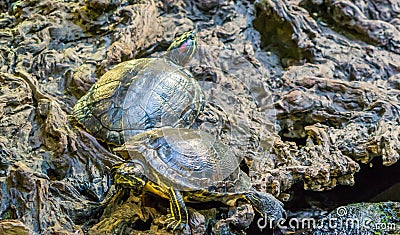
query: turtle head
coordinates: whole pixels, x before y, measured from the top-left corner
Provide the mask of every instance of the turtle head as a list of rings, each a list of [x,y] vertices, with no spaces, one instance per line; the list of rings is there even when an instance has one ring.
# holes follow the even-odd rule
[[[114,181],[115,184],[121,186],[125,188],[130,188],[134,189],[138,192],[141,192],[143,188],[146,184],[148,180],[145,174],[144,166],[139,162],[135,162],[129,161],[131,162],[126,162],[115,165],[111,170],[111,174],[113,175]]]
[[[197,41],[196,30],[192,31],[186,32],[185,33],[173,41],[167,51],[167,57],[175,63],[179,65],[184,66],[190,61],[194,54],[196,49],[197,49]]]

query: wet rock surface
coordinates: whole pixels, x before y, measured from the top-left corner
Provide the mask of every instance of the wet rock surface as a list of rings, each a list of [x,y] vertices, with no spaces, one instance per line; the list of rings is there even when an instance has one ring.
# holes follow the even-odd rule
[[[121,160],[106,145],[89,134],[70,117],[73,105],[96,82],[99,77],[119,62],[146,56],[161,56],[173,39],[184,32],[195,28],[199,30],[200,46],[198,55],[188,68],[201,84],[207,99],[205,111],[198,118],[194,127],[214,133],[238,155],[244,157],[245,166],[256,189],[271,193],[282,200],[290,202],[293,186],[300,184],[306,190],[322,191],[345,185],[357,184],[354,177],[360,166],[378,158],[383,166],[396,166],[399,158],[399,100],[400,26],[398,5],[391,1],[292,1],[270,0],[256,1],[186,0],[142,1],[16,1],[0,1],[0,181],[1,187],[0,230],[9,234],[91,234],[168,233],[162,225],[169,206],[168,201],[149,195],[139,197],[131,192],[110,190],[111,182],[109,172],[110,167]],[[219,203],[189,204],[191,232],[195,234],[211,233],[220,234],[251,234],[252,230],[246,230],[255,214],[251,206],[245,204],[230,208]],[[398,204],[384,204],[397,212],[391,218],[398,218]],[[357,209],[366,213],[372,210]],[[321,201],[320,209],[326,209]],[[309,234],[320,234],[314,230]]]

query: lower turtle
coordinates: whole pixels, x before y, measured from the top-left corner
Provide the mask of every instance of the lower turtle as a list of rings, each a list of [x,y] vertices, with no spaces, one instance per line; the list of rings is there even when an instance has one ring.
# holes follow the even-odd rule
[[[233,207],[238,199],[243,199],[251,204],[256,211],[262,216],[275,221],[285,215],[283,204],[272,195],[267,193],[256,191],[251,185],[250,178],[239,167],[240,161],[226,145],[212,135],[203,131],[180,128],[162,128],[144,132],[135,136],[122,146],[115,149],[125,160],[111,168],[115,186],[133,189],[140,193],[147,192],[155,194],[170,201],[170,213],[166,220],[166,228],[176,231],[185,229],[188,224],[188,213],[184,202],[202,202],[219,201]]]

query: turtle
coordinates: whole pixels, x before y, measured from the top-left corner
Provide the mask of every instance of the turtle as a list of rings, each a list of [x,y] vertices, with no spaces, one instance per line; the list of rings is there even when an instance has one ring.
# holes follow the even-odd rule
[[[189,71],[183,67],[192,59],[197,47],[197,40],[196,31],[189,31],[174,40],[169,47],[165,56],[158,58],[143,58],[126,61],[119,64],[107,72],[91,87],[87,93],[78,100],[73,109],[73,117],[88,131],[97,138],[109,144],[119,146],[131,137],[142,131],[165,126],[189,128],[194,122],[197,116],[203,111],[205,104],[205,96],[200,86]]]
[[[111,167],[111,173],[115,187],[122,189],[129,189],[138,194],[151,193],[170,200],[170,213],[167,217],[165,225],[167,229],[175,231],[184,230],[188,224],[188,214],[185,203],[218,201],[233,207],[238,199],[243,199],[251,204],[255,210],[263,216],[275,221],[285,216],[285,211],[282,203],[271,194],[257,191],[252,187],[250,177],[240,169],[239,158],[235,156],[231,150],[216,137],[204,131],[184,128],[162,128],[146,131],[135,136],[115,150],[124,160]]]

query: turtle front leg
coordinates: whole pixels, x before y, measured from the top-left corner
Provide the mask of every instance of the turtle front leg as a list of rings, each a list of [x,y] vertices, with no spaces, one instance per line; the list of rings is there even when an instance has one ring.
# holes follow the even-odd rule
[[[281,218],[286,217],[286,213],[284,209],[283,208],[283,203],[281,202],[272,195],[268,193],[259,192],[254,190],[244,194],[245,199],[251,203],[256,211],[262,216],[267,218],[276,222]]]
[[[183,198],[180,192],[174,188],[170,187],[168,190],[168,194],[170,203],[170,211],[171,213],[166,220],[166,226],[168,229],[172,229],[173,231],[178,230],[183,230],[187,225],[188,227],[188,212],[185,205]]]

